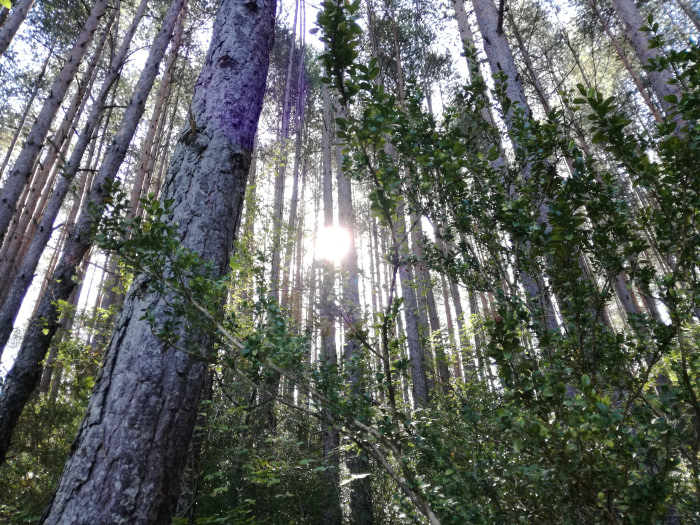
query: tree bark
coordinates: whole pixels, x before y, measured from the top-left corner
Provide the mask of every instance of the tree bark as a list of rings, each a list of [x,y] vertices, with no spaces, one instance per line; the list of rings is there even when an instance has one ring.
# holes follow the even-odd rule
[[[107,9],[111,0],[96,0],[86,24],[76,40],[69,57],[58,76],[54,82],[37,119],[32,128],[0,194],[0,245],[4,239],[19,198],[32,173],[32,169],[41,151],[47,133],[55,116],[61,105],[98,26],[101,18]]]
[[[167,298],[143,289],[149,276],[141,275],[129,291],[83,424],[53,501],[43,519],[44,523],[169,523],[179,495],[187,448],[191,440],[207,367],[196,357],[167,346],[152,333],[150,324],[141,317],[148,310],[161,318],[167,317]],[[163,194],[163,199],[174,199],[171,221],[179,226],[182,246],[199,253],[203,259],[211,261],[217,273],[224,274],[239,221],[255,132],[261,107],[273,34],[275,2],[225,0],[219,9],[207,58],[195,88],[192,110],[197,125],[196,132],[187,131],[180,135]],[[173,25],[182,2],[176,2],[174,12]],[[207,334],[198,334],[194,340],[207,339]]]

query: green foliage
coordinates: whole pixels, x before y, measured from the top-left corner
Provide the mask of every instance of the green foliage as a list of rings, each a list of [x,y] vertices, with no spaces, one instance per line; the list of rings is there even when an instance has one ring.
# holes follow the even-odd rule
[[[56,360],[44,370],[52,372],[48,391],[37,392],[28,403],[22,414],[15,430],[13,441],[7,459],[0,472],[0,521],[10,523],[37,523],[54,491],[87,406],[87,402],[98,372],[103,341],[96,340],[99,344],[90,345],[77,338],[70,338],[70,334],[64,331],[57,336]],[[93,315],[77,315],[78,323],[83,319],[86,338],[111,330],[111,316],[104,320],[105,312],[97,312]],[[66,317],[76,315],[66,304],[61,308]]]
[[[345,173],[370,186],[372,211],[390,225],[402,200],[432,221],[437,234],[453,247],[446,256],[437,246],[428,250],[432,268],[496,298],[496,312],[484,322],[489,357],[495,365],[504,391],[493,393],[478,385],[466,385],[469,396],[437,397],[414,418],[411,426],[420,491],[443,520],[456,522],[546,522],[597,523],[603,521],[639,523],[660,522],[671,512],[692,519],[700,510],[697,498],[697,380],[694,357],[699,343],[693,326],[697,319],[698,187],[695,173],[698,162],[698,45],[667,54],[652,67],[674,67],[686,89],[669,121],[657,125],[654,135],[634,133],[616,100],[583,88],[571,111],[587,105],[594,143],[600,145],[616,164],[616,172],[605,171],[608,161],[583,155],[570,135],[564,112],[555,109],[541,122],[516,112],[508,131],[515,150],[505,161],[497,146],[498,132],[480,117],[487,101],[481,80],[463,89],[439,122],[424,111],[420,92],[409,82],[405,100],[397,100],[375,82],[374,63],[346,65],[345,50],[335,62],[332,51],[354,49],[358,36],[335,28],[332,17],[318,20],[337,39],[327,55],[329,79],[349,111],[337,124],[346,146]],[[620,330],[605,309],[613,296],[615,279],[626,279],[648,306],[648,313],[628,313]],[[540,297],[523,295],[518,283],[527,276],[538,276],[538,289],[555,298],[560,329],[547,323],[547,305]],[[494,94],[504,115],[510,110],[504,87],[507,77],[496,78]],[[630,191],[644,196],[639,202],[630,199]]]

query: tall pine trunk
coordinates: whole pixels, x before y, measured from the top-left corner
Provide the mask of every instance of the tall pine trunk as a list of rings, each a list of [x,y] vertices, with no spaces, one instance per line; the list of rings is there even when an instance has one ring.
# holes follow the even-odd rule
[[[128,55],[131,40],[145,11],[148,0],[141,0],[139,7],[105,78],[100,92],[94,102],[78,141],[58,182],[52,191],[51,197],[39,222],[38,226],[6,298],[0,311],[0,355],[11,334],[14,322],[25,294],[30,285],[44,248],[50,237],[54,224],[73,179],[78,172],[84,153],[93,137],[94,131],[98,124],[108,95],[121,70]],[[148,78],[144,77],[143,92],[139,93],[137,85],[131,105],[132,113],[128,116],[133,122],[126,122],[119,148],[124,149],[124,154],[114,148],[113,158],[110,165],[103,165],[100,172],[105,181],[113,179],[117,172],[144,108],[145,102],[153,82],[148,80],[152,72],[149,72]],[[88,238],[78,233],[75,242],[76,246],[91,242]],[[104,197],[100,187],[94,197],[100,201]],[[86,212],[82,215],[89,223],[90,215]],[[156,74],[160,58],[154,65]]]
[[[52,122],[64,99],[90,43],[109,4],[109,0],[97,0],[83,29],[79,34],[68,58],[52,86],[39,114],[7,179],[0,195],[0,244],[4,239],[15,210],[20,196],[31,175],[33,167],[41,152],[47,134]]]
[[[196,357],[168,346],[154,335],[143,315],[147,310],[161,320],[167,317],[168,299],[143,287],[150,277],[141,274],[128,293],[94,393],[53,502],[44,517],[44,523],[169,523],[180,492],[180,485],[206,374],[206,365]],[[272,39],[275,2],[224,0],[217,14],[210,49],[195,88],[192,111],[197,127],[180,135],[163,191],[163,199],[173,199],[172,225],[179,224],[182,247],[196,252],[222,276],[226,270],[240,216],[255,133],[262,103]],[[207,334],[197,334],[194,340],[208,340]],[[181,1],[171,20],[173,26]]]
[[[12,14],[2,26],[0,30],[0,57],[3,56],[13,39],[19,28],[22,24],[33,5],[35,0],[20,0],[15,6],[12,11]]]
[[[627,35],[642,65],[647,66],[661,55],[661,51],[656,47],[652,47],[647,36],[648,33],[641,29],[645,24],[640,13],[633,0],[611,0],[611,4],[624,26]],[[667,97],[674,97],[679,101],[682,94],[678,85],[671,84],[672,74],[667,67],[660,71],[650,70],[648,76],[654,91],[658,98],[659,102],[667,117],[670,117],[673,104],[667,100]]]

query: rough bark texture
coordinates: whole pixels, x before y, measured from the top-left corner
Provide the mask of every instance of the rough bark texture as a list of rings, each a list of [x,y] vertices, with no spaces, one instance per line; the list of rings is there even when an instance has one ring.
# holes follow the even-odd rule
[[[187,448],[191,440],[206,369],[205,365],[193,356],[168,347],[154,336],[148,323],[141,319],[147,309],[161,318],[165,316],[165,299],[147,290],[148,276],[138,276],[128,294],[84,421],[53,502],[44,519],[45,523],[169,523],[178,497]],[[206,62],[195,87],[192,111],[197,123],[197,133],[189,131],[180,135],[163,192],[165,199],[174,199],[173,215],[168,219],[179,226],[183,246],[211,261],[220,273],[225,273],[240,214],[255,132],[260,111],[273,35],[275,1],[225,0],[219,9]]]
[[[99,25],[100,19],[105,13],[109,4],[109,0],[97,0],[83,29],[76,40],[69,57],[51,88],[48,96],[9,175],[0,195],[0,243],[3,241],[20,196],[31,175],[33,167],[41,151],[46,135],[74,77],[92,39]]]

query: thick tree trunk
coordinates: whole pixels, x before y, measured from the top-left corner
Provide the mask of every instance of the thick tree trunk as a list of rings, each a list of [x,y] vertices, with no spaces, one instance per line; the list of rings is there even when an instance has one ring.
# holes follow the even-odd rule
[[[131,40],[145,11],[148,0],[141,0],[139,7],[108,73],[104,80],[101,90],[94,103],[82,132],[61,177],[55,187],[27,251],[0,312],[0,355],[12,332],[13,324],[24,296],[30,285],[44,248],[51,235],[54,222],[60,210],[71,183],[80,167],[83,156],[92,138],[110,90],[116,80],[127,57]],[[101,184],[112,179],[116,175],[145,106],[145,101],[153,83],[150,77],[157,72],[160,59],[152,65],[156,72],[149,72],[137,86],[130,106],[131,114],[127,110],[120,134],[114,139],[121,141],[117,148],[113,146],[97,176],[105,178]],[[77,250],[87,249],[90,243],[88,236],[82,236],[79,232],[75,241],[76,245],[86,244]],[[101,202],[103,197],[101,185],[94,196]],[[90,222],[90,214],[86,211],[83,215],[86,221]],[[127,117],[133,121],[127,122]]]
[[[107,185],[113,181],[120,167],[145,107],[145,103],[158,71],[159,65],[171,37],[174,25],[184,0],[174,0],[152,45],[146,63],[135,88],[131,101],[127,107],[119,129],[94,180],[88,199],[75,226],[69,236],[60,261],[55,271],[48,289],[40,299],[38,310],[31,321],[14,365],[8,374],[0,400],[0,463],[4,460],[14,426],[37,381],[41,362],[45,356],[58,325],[58,302],[68,298],[76,284],[74,279],[76,268],[91,246],[92,242],[93,217],[90,210],[102,205]],[[0,327],[4,327],[8,323],[6,318]]]
[[[11,219],[14,214],[19,198],[32,173],[32,169],[41,151],[46,135],[84,56],[102,17],[109,6],[110,0],[97,0],[83,29],[76,40],[69,57],[55,81],[33,126],[0,194],[0,244],[5,238]]]
[[[12,14],[6,22],[2,26],[0,30],[0,57],[3,56],[13,39],[19,28],[22,24],[33,5],[35,0],[22,0],[12,9]]]
[[[84,421],[53,502],[43,519],[44,523],[169,523],[177,501],[188,446],[191,440],[207,366],[194,356],[167,346],[152,333],[150,324],[141,318],[147,310],[163,320],[167,315],[167,299],[144,289],[149,277],[139,276],[129,292]],[[261,106],[273,33],[275,2],[224,0],[217,15],[210,49],[202,72],[196,84],[192,110],[197,126],[195,133],[187,131],[180,136],[165,186],[163,199],[174,199],[172,223],[179,225],[182,245],[210,261],[219,274],[225,273],[241,211],[254,137]],[[206,333],[195,337],[207,340]]]

